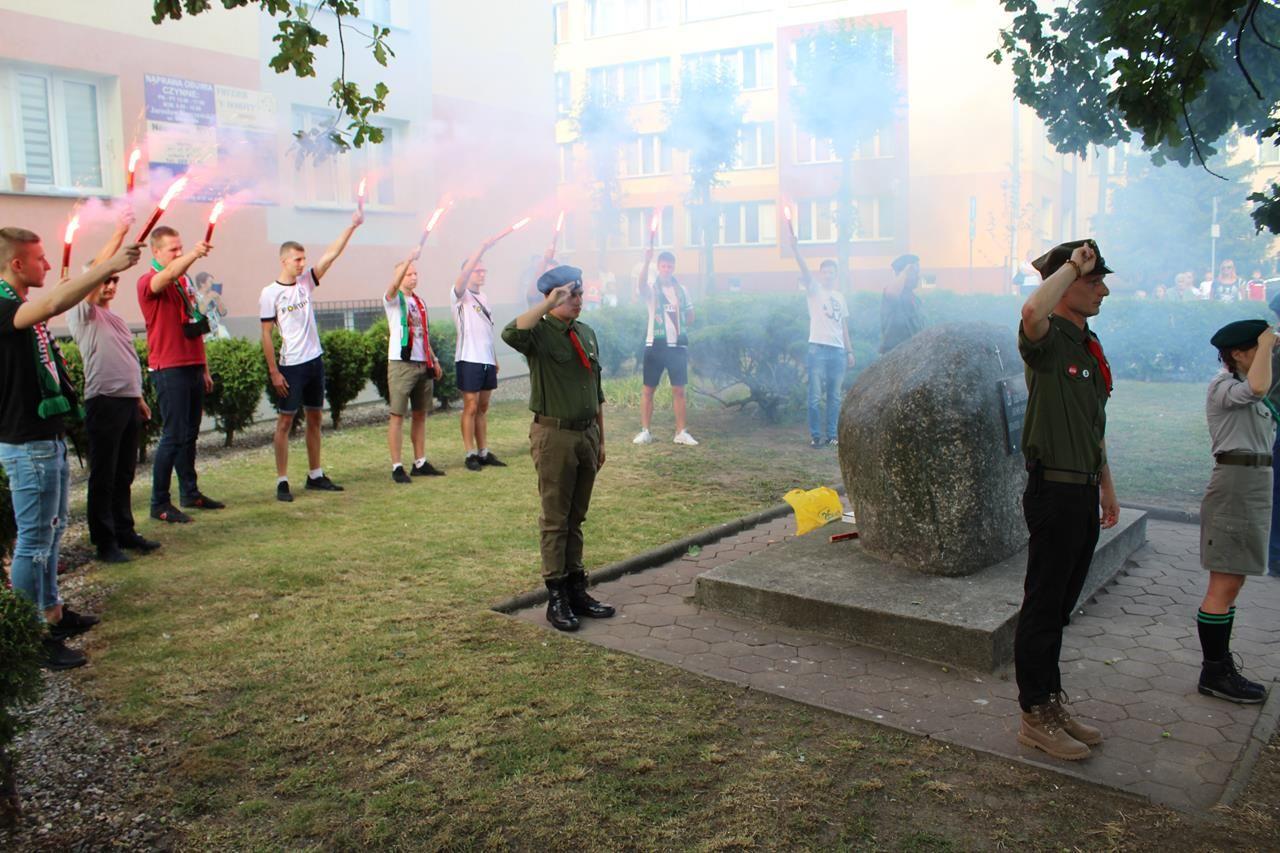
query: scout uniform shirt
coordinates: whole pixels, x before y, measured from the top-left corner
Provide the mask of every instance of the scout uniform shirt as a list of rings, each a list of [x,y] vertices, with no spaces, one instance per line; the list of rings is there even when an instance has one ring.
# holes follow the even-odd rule
[[[567,421],[581,421],[595,418],[605,400],[602,389],[598,346],[594,330],[579,321],[568,323],[548,313],[530,330],[517,329],[514,319],[502,330],[502,340],[529,359],[531,394],[529,408],[535,413]],[[570,336],[570,330],[575,333],[589,364],[585,366]]]
[[[1020,325],[1018,335],[1019,351],[1025,363],[1025,373],[1029,396],[1023,429],[1022,442],[1025,458],[1030,463],[1038,462],[1048,469],[1098,475],[1106,461],[1103,443],[1105,428],[1105,405],[1110,394],[1109,381],[1110,371],[1096,338],[1088,328],[1081,329],[1068,320],[1051,315],[1049,331],[1039,342],[1029,341]]]

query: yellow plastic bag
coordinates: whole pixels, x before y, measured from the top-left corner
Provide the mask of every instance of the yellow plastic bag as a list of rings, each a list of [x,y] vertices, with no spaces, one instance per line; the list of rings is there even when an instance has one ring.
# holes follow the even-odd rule
[[[784,495],[784,501],[794,509],[798,535],[803,535],[819,527],[842,518],[843,508],[838,494],[832,489],[825,487],[819,487],[807,491],[800,489],[793,489]]]

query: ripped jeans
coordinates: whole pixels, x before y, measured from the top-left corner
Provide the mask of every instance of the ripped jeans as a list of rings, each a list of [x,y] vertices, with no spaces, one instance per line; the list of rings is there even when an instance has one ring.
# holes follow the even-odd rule
[[[65,441],[58,439],[14,444],[0,443],[0,463],[8,477],[17,534],[10,574],[13,589],[28,598],[43,612],[61,604],[57,580],[57,569],[60,543],[67,524],[69,481],[69,471]]]

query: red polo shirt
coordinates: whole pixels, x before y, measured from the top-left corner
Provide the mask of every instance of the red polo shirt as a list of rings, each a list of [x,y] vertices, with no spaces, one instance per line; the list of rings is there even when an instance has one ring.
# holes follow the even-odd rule
[[[153,293],[150,284],[157,272],[153,269],[148,271],[139,279],[137,290],[138,299],[145,323],[149,353],[148,367],[153,370],[196,365],[203,366],[206,362],[203,337],[187,338],[182,331],[185,320],[183,301],[176,288],[186,283],[175,282],[158,293]]]

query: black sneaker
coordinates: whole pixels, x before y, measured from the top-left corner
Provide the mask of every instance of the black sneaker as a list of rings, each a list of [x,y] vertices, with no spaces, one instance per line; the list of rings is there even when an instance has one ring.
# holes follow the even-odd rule
[[[468,471],[481,471],[483,464],[477,455],[470,455],[466,457],[464,465]]]
[[[98,616],[91,614],[79,614],[64,605],[61,621],[55,625],[49,625],[49,634],[51,638],[60,641],[86,633],[101,621]]]
[[[42,642],[45,658],[41,665],[45,669],[57,671],[70,669],[82,666],[87,663],[87,658],[83,653],[66,647],[63,640],[49,636],[42,638]]]
[[[1204,661],[1197,689],[1200,694],[1213,696],[1241,704],[1260,704],[1266,697],[1266,691],[1263,685],[1250,681],[1238,672],[1233,656],[1220,661]]]
[[[225,504],[221,502],[208,497],[198,492],[195,497],[188,499],[183,499],[180,505],[186,508],[196,508],[206,510],[217,510],[225,508]]]
[[[402,484],[411,484],[412,480],[408,473],[405,472],[403,466],[397,465],[392,472],[392,479],[395,483]]]
[[[192,519],[171,504],[151,508],[150,513],[152,518],[169,523],[183,524],[190,523]]]
[[[122,551],[118,546],[113,545],[108,547],[98,549],[96,559],[98,562],[115,564],[131,562],[131,558]]]
[[[507,467],[506,463],[501,461],[491,452],[487,452],[480,460],[481,465],[496,467]]]
[[[144,553],[148,553],[160,549],[162,543],[147,539],[136,533],[121,538],[119,544],[122,548],[134,550]]]
[[[428,461],[424,461],[421,465],[414,465],[411,472],[412,476],[445,476],[446,473],[436,468]]]
[[[809,446],[813,449],[818,449],[826,447],[826,442],[818,438],[811,438],[810,444]]]
[[[277,483],[276,496],[277,500],[283,502],[292,502],[293,500],[289,485],[287,481],[282,481]]]
[[[322,474],[320,477],[307,477],[305,487],[308,490],[314,490],[331,491],[335,492],[344,490],[342,487],[332,482],[327,476]]]

